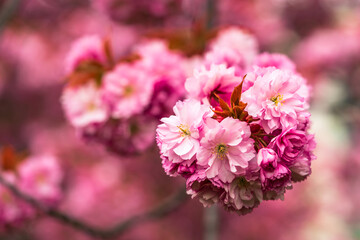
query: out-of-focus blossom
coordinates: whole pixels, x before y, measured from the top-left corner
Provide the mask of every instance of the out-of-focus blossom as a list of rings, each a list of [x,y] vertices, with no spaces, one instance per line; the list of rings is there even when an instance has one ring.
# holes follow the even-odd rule
[[[88,126],[92,124],[97,124],[102,123],[106,121],[108,117],[108,111],[106,106],[101,97],[100,90],[98,86],[94,82],[90,82],[84,85],[73,87],[69,87],[65,88],[62,97],[61,101],[64,110],[66,114],[67,118],[74,127],[82,128]]]
[[[255,58],[254,65],[255,65],[261,68],[265,67],[274,67],[278,69],[287,70],[295,72],[296,70],[295,64],[286,56],[282,54],[276,54],[278,53],[273,54],[267,53],[262,53]]]
[[[31,216],[31,212],[26,204],[12,194],[6,187],[1,185],[0,188],[0,223],[2,226],[7,225],[16,225],[21,223],[22,221]],[[2,172],[2,177],[8,182],[12,184],[17,184],[18,182],[14,173],[10,172]]]
[[[135,54],[138,54],[140,59],[136,63],[140,68],[145,70],[149,78],[154,78],[154,89],[152,97],[150,101],[150,105],[146,111],[150,114],[156,117],[162,117],[171,110],[173,105],[180,99],[182,99],[185,93],[184,84],[186,78],[185,67],[185,60],[178,52],[170,51],[165,41],[157,40],[149,40],[140,44],[135,47]]]
[[[205,103],[209,103],[213,102],[214,94],[217,94],[226,100],[229,100],[232,90],[236,86],[241,82],[242,78],[235,76],[235,68],[227,68],[225,64],[220,65],[211,65],[209,69],[205,67],[200,68],[194,70],[194,74],[186,80],[185,87],[191,97],[195,98]]]
[[[154,79],[147,76],[145,71],[140,68],[136,68],[132,65],[128,64],[118,64],[115,69],[104,76],[103,82],[103,86],[101,91],[102,97],[109,105],[111,110],[111,116],[115,118],[127,118],[135,114],[139,113],[149,104],[153,90],[152,86]]]
[[[343,66],[352,61],[359,59],[360,51],[360,44],[358,40],[358,34],[354,31],[335,30],[328,29],[326,30],[318,30],[298,44],[298,45],[294,51],[294,58],[301,68],[308,69],[312,71],[316,70],[320,70],[335,68],[339,66]]]
[[[70,51],[67,56],[65,65],[66,71],[69,73],[73,71],[78,67],[81,62],[96,62],[100,64],[105,64],[106,60],[107,60],[105,50],[104,41],[99,36],[95,35],[88,35],[90,36],[85,36],[81,38],[74,42],[72,46]]]
[[[28,194],[36,198],[49,204],[53,204],[59,201],[62,196],[62,192],[61,185],[63,178],[63,174],[57,159],[53,156],[49,155],[45,155],[41,156],[33,156],[27,159],[19,165],[19,182],[20,188],[23,192]]]
[[[258,53],[258,44],[256,38],[251,34],[239,28],[234,27],[230,27],[224,29],[218,33],[218,36],[210,44],[210,49],[215,52],[219,49],[224,48],[230,48],[234,52],[235,52],[237,56],[242,56],[243,60],[246,65],[244,66],[249,66],[253,62],[255,58]]]

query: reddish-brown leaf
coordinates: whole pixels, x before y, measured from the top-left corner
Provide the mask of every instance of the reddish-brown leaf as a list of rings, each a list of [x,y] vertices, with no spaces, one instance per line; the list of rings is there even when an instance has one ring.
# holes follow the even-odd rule
[[[234,116],[235,118],[239,118],[239,117],[243,111],[239,106],[234,106],[236,107],[233,107]]]
[[[215,93],[213,93],[216,98],[218,99],[219,103],[220,106],[223,111],[226,111],[231,112],[231,110],[228,104]]]
[[[109,39],[110,38],[105,38],[104,41],[103,45],[105,54],[107,58],[108,62],[111,67],[114,65],[114,58],[112,52],[113,52],[112,49],[111,43]]]
[[[15,151],[13,147],[9,145],[2,147],[0,159],[1,161],[1,169],[7,171],[15,171],[17,166],[20,162],[25,156],[18,155]]]
[[[242,90],[243,80],[239,85],[235,87],[231,95],[231,106],[233,107],[238,105],[240,101]]]
[[[227,111],[221,112],[222,111],[217,111],[213,110],[213,111],[215,114],[224,118],[232,116],[231,115],[231,113]]]

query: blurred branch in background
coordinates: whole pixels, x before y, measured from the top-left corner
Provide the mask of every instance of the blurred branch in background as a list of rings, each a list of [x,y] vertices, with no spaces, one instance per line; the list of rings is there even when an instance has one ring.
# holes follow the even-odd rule
[[[0,34],[1,32],[7,23],[13,16],[18,8],[20,4],[21,0],[6,0],[2,7],[1,5],[0,16]]]
[[[213,206],[208,208],[205,208],[204,212],[204,229],[205,227],[204,236],[204,240],[217,240],[218,238],[219,220],[219,216],[218,209],[216,205]]]
[[[114,227],[107,229],[103,229],[89,225],[86,223],[80,220],[60,211],[46,206],[34,198],[22,192],[16,187],[12,184],[6,181],[0,173],[0,183],[7,188],[17,197],[23,200],[30,205],[36,209],[50,217],[51,217],[58,221],[70,226],[87,234],[93,237],[104,238],[112,238],[120,235],[139,224],[147,221],[159,219],[173,212],[184,203],[187,198],[187,196],[184,188],[181,188],[178,192],[171,196],[162,203],[150,210],[142,214],[131,217],[126,220],[114,225]]]
[[[210,29],[214,27],[216,22],[216,0],[207,0],[207,15],[206,13],[207,19],[207,24],[206,24],[208,29]]]

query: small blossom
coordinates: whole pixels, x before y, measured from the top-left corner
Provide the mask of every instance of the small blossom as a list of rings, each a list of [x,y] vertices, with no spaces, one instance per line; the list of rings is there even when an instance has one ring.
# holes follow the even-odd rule
[[[298,75],[291,72],[278,69],[272,69],[271,71],[266,73],[262,76],[257,77],[253,86],[243,93],[242,100],[248,104],[246,109],[251,116],[260,118],[260,123],[266,132],[266,133],[270,133],[277,129],[282,129],[297,125],[298,121],[297,119],[300,113],[308,109],[308,104],[307,102],[309,94],[309,90],[305,84],[305,80]]]
[[[296,71],[296,68],[294,63],[286,56],[282,54],[276,54],[278,53],[273,54],[267,53],[262,53],[256,57],[255,62],[254,60],[254,65],[263,68],[270,67],[274,67],[278,69],[287,70],[294,72]]]
[[[277,154],[285,164],[289,167],[293,165],[297,160],[304,158],[310,161],[314,158],[312,152],[315,147],[315,143],[313,139],[313,135],[310,135],[303,131],[297,130],[293,127],[288,129],[284,131],[279,135],[273,139],[269,145],[270,148],[274,149]]]
[[[106,57],[104,47],[104,42],[99,36],[95,35],[91,35],[89,36],[85,36],[81,38],[74,42],[69,53],[68,54],[66,60],[66,72],[70,73],[75,70],[78,65],[83,61],[93,61],[102,64],[106,63]]]
[[[244,122],[231,118],[226,118],[219,123],[219,122],[210,118],[207,122],[207,129],[204,138],[201,139],[201,146],[197,154],[198,164],[207,168],[206,171],[206,177],[211,178],[218,177],[221,181],[230,183],[234,179],[236,174],[245,174],[244,169],[248,167],[248,162],[255,157],[255,153],[253,143],[254,142],[250,137],[251,134],[249,126]]]
[[[153,91],[153,79],[147,76],[145,71],[143,69],[134,67],[134,65],[122,63],[116,66],[115,69],[108,73],[104,76],[102,90],[101,90],[104,101],[110,105],[111,113],[112,117],[117,119],[120,118],[128,118],[133,115],[139,113],[149,104]]]
[[[168,118],[162,118],[161,120],[164,124],[159,125],[157,131],[157,139],[161,154],[169,158],[169,160],[175,163],[179,163],[183,161],[192,159],[199,149],[200,145],[200,138],[204,124],[204,119],[211,117],[213,113],[208,106],[203,105],[197,100],[192,99],[182,102],[180,101],[175,105],[174,110],[175,115],[173,115]]]
[[[245,73],[247,66],[243,55],[239,52],[235,51],[230,47],[226,48],[220,47],[214,47],[211,51],[207,52],[205,56],[204,57],[204,64],[209,68],[210,68],[212,64],[226,64],[226,67],[231,68],[229,67],[234,67],[235,69],[235,75],[238,76],[242,77]]]
[[[278,156],[274,150],[267,148],[263,148],[259,150],[257,157],[257,162],[260,167],[268,171],[272,171],[276,169],[277,165]]]
[[[108,116],[107,108],[101,97],[99,89],[94,82],[90,82],[85,85],[78,86],[74,87],[67,87],[64,91],[61,100],[62,105],[66,115],[71,124],[75,127],[83,128],[92,124],[101,123],[105,122],[107,120]]]
[[[20,223],[24,220],[32,215],[32,213],[26,204],[12,194],[6,187],[1,185],[0,188],[0,225],[15,225]],[[15,185],[17,184],[17,180],[16,176],[12,173],[8,172],[2,172],[2,177],[8,182]]]
[[[233,27],[223,29],[219,32],[217,37],[210,43],[210,49],[226,49],[230,48],[237,56],[242,56],[244,62],[246,66],[250,66],[258,53],[258,44],[256,39],[253,35],[242,29]],[[226,51],[229,53],[231,51]]]
[[[263,196],[262,195],[261,184],[255,181],[247,181],[244,177],[234,179],[227,187],[225,187],[227,194],[224,201],[225,207],[229,210],[235,211],[239,214],[243,215],[251,212],[254,208],[258,206],[262,200]]]
[[[46,155],[42,156],[34,156],[25,160],[19,167],[20,188],[26,193],[40,200],[44,201],[49,204],[56,203],[61,197],[61,183],[63,175],[59,165],[56,158],[50,155]]]
[[[209,103],[215,92],[217,94],[226,101],[230,99],[231,94],[233,90],[237,85],[241,83],[242,78],[235,76],[235,68],[227,68],[225,64],[217,65],[212,64],[209,68],[204,67],[194,70],[194,75],[186,80],[185,87],[191,97],[195,98],[204,103]]]
[[[214,179],[210,180],[206,178],[206,175],[203,169],[194,174],[188,179],[186,183],[187,187],[187,193],[193,198],[199,199],[199,200],[203,205],[204,207],[208,207],[218,202],[224,197],[225,191],[223,187],[223,185],[218,179]]]

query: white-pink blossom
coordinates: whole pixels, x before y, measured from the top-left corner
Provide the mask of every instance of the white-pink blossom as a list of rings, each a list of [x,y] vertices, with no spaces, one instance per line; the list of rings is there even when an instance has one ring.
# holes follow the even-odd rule
[[[173,110],[175,114],[167,118],[163,118],[160,120],[164,123],[157,127],[157,141],[162,155],[166,157],[171,161],[175,163],[180,163],[187,160],[192,160],[195,155],[198,151],[200,146],[200,139],[204,125],[204,120],[211,117],[213,114],[209,106],[203,105],[198,101],[193,99],[183,101],[178,101]]]
[[[20,188],[23,192],[28,194],[49,204],[53,204],[60,200],[62,196],[61,184],[63,179],[63,174],[60,166],[58,160],[54,156],[50,155],[42,155],[38,156],[33,156],[27,159],[21,163],[18,170],[19,174],[19,184]]]
[[[206,167],[206,177],[211,178],[218,177],[221,181],[229,183],[238,175],[245,175],[245,170],[249,164],[248,162],[255,157],[254,142],[250,137],[251,133],[250,128],[247,123],[231,118],[226,118],[220,122],[212,119],[207,119],[207,126],[205,135],[201,140],[201,146],[196,156],[198,165]]]
[[[94,61],[103,64],[106,62],[106,56],[104,47],[104,43],[103,39],[99,36],[95,35],[88,35],[90,36],[85,36],[81,38],[74,42],[66,58],[65,63],[66,72],[69,73],[76,69],[77,66],[83,61]]]
[[[115,68],[115,69],[105,75],[103,79],[102,96],[105,102],[110,106],[112,118],[128,118],[142,111],[150,102],[153,90],[154,79],[150,76],[147,75],[144,69],[135,67],[135,65],[130,64],[120,63]]]
[[[277,53],[270,53],[264,52],[266,53],[259,54],[256,58],[254,62],[254,65],[260,67],[274,67],[278,69],[287,70],[295,72],[296,71],[296,67],[294,63],[285,55]]]
[[[96,86],[95,82],[92,81],[87,84],[73,87],[66,87],[61,98],[61,102],[67,118],[70,123],[75,127],[82,128],[90,125],[96,123],[102,123],[106,121],[108,117],[107,107],[101,97],[99,87]]]
[[[246,109],[251,116],[258,118],[260,118],[260,124],[268,134],[275,130],[298,125],[298,116],[303,112],[308,110],[308,104],[309,90],[304,79],[300,76],[292,72],[278,69],[272,69],[262,76],[258,76],[254,82],[255,84],[242,94],[242,101],[248,104],[247,105]]]
[[[234,87],[240,84],[243,78],[235,76],[235,70],[233,67],[227,68],[225,64],[218,65],[212,64],[210,68],[202,67],[194,70],[193,76],[187,79],[185,83],[185,87],[191,98],[195,98],[205,103],[210,103],[211,98],[213,93],[217,94],[225,100],[229,99]]]
[[[258,43],[255,37],[247,31],[240,28],[234,27],[230,27],[224,29],[219,32],[217,37],[210,43],[210,48],[212,51],[216,51],[216,49],[230,48],[234,52],[235,52],[237,56],[242,56],[243,59],[246,66],[250,66],[258,53]]]

